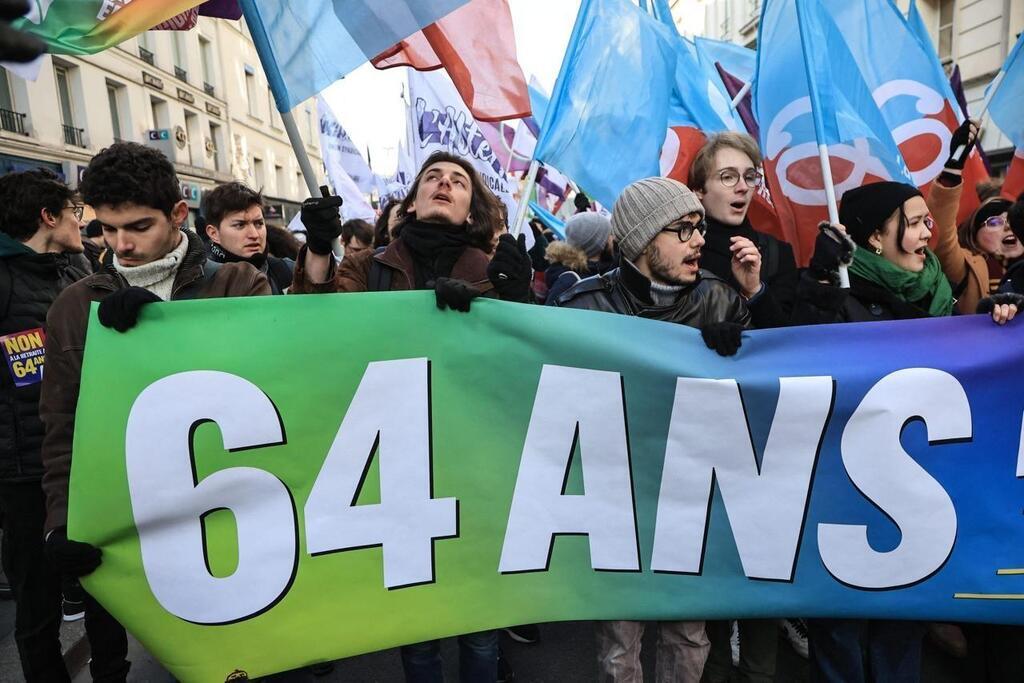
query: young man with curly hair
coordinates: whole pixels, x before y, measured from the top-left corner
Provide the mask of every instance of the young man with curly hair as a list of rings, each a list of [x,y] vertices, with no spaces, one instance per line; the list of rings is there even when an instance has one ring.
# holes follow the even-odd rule
[[[46,374],[42,386],[39,414],[46,428],[42,446],[43,488],[46,494],[46,553],[65,575],[80,577],[92,572],[101,564],[101,550],[89,544],[72,540],[67,537],[68,484],[71,467],[73,437],[90,303],[99,302],[99,323],[124,332],[136,325],[141,308],[150,303],[183,299],[270,295],[268,280],[248,262],[217,264],[208,261],[204,245],[195,234],[181,229],[189,212],[172,164],[158,151],[133,143],[118,143],[96,154],[85,171],[79,189],[85,202],[94,208],[108,246],[100,271],[69,286],[56,300],[47,315]],[[128,673],[127,640],[123,627],[90,596],[85,595],[86,629],[92,650],[91,671],[93,681],[125,682]]]

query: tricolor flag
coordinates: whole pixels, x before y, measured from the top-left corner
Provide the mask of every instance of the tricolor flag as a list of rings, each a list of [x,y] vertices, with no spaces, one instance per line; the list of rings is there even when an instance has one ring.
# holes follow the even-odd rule
[[[23,18],[12,22],[13,27],[35,35],[46,43],[50,52],[57,54],[93,54],[114,46],[196,7],[201,4],[203,0],[42,0],[30,3],[30,12]]]
[[[467,4],[388,49],[372,60],[373,65],[380,69],[407,65],[422,72],[444,67],[470,112],[479,123],[519,118],[530,115],[530,99],[525,79],[517,59],[513,24],[507,0],[470,0]]]

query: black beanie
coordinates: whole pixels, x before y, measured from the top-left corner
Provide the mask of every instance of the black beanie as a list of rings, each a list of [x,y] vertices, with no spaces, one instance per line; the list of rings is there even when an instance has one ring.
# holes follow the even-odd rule
[[[849,236],[860,246],[866,246],[868,238],[876,231],[880,230],[887,219],[909,199],[923,196],[917,188],[909,184],[886,181],[861,186],[847,191],[842,195],[839,213],[840,221],[845,227]]]
[[[102,224],[98,219],[94,219],[88,223],[85,229],[85,236],[90,238],[94,237],[98,237],[102,235]]]
[[[985,221],[994,216],[999,216],[1003,213],[1009,211],[1012,203],[1008,200],[998,197],[989,200],[982,204],[975,212],[972,217],[972,233],[975,234],[980,230]]]
[[[1022,243],[1024,243],[1024,199],[1019,199],[1008,211],[1009,214],[1008,219],[1011,228],[1013,232]]]

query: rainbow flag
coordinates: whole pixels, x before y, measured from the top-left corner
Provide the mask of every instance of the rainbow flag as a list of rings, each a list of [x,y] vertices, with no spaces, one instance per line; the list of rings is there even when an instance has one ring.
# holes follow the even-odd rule
[[[203,0],[31,0],[29,14],[13,23],[14,27],[35,35],[47,43],[49,52],[57,54],[93,54],[114,46],[201,4]]]

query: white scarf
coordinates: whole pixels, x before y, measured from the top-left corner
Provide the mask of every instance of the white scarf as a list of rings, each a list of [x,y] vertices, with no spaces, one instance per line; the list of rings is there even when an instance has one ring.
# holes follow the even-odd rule
[[[180,241],[177,247],[162,258],[143,265],[131,267],[120,264],[115,253],[113,263],[116,270],[128,281],[129,285],[141,287],[155,294],[165,301],[170,300],[175,277],[188,248],[188,240],[182,232]]]

